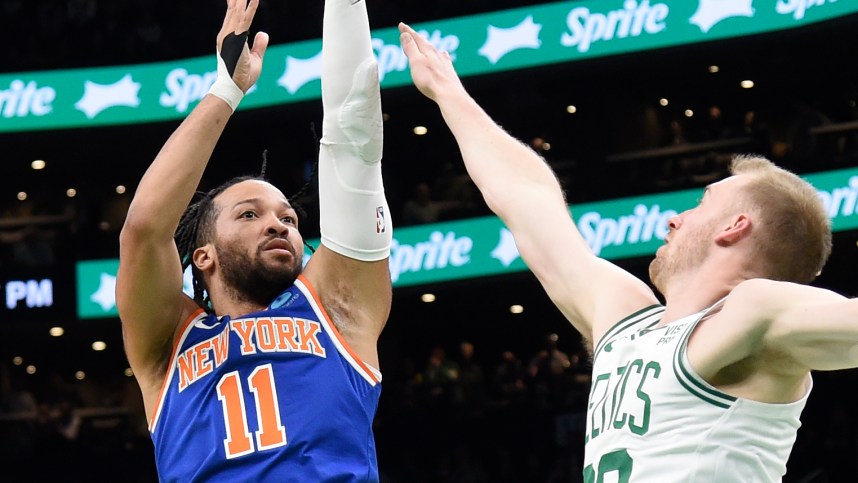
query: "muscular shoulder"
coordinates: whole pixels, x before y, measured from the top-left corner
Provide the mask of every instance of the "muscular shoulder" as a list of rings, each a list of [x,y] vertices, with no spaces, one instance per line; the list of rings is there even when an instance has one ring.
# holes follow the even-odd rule
[[[750,323],[766,324],[777,318],[784,313],[802,307],[807,307],[844,298],[840,295],[828,290],[801,284],[763,279],[750,279],[739,284],[732,290],[725,303],[724,311],[735,317],[739,317]]]
[[[735,318],[743,319],[746,323],[753,320],[766,320],[770,312],[778,309],[777,293],[782,290],[785,283],[766,279],[750,279],[739,284],[730,292],[725,301],[722,313]]]
[[[762,279],[750,279],[739,284],[728,295],[721,310],[716,314],[699,324],[692,337],[693,357],[699,360],[701,366],[713,371],[749,358],[769,354],[774,348],[770,342],[773,334],[782,330],[784,325],[783,321],[792,318],[790,314],[806,310],[816,304],[842,297],[830,291],[799,284]]]
[[[717,325],[717,331],[727,337],[737,337],[743,339],[742,345],[753,344],[756,339],[764,334],[772,320],[788,305],[789,300],[782,295],[790,290],[795,284],[764,279],[751,279],[742,282],[733,289],[726,298],[722,309],[707,323],[702,325],[701,329],[707,326],[712,330]]]

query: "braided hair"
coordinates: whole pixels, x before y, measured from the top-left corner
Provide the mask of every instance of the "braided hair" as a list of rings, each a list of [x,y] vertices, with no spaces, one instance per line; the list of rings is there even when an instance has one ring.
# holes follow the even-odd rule
[[[181,217],[174,238],[181,262],[182,273],[191,265],[192,274],[193,298],[196,303],[208,313],[213,313],[213,309],[204,279],[197,268],[193,263],[193,254],[196,249],[212,240],[214,236],[215,221],[219,213],[214,202],[215,198],[227,189],[236,184],[250,180],[269,182],[265,177],[267,162],[267,149],[263,153],[263,162],[260,175],[256,176],[245,175],[235,177],[204,193],[199,191],[195,193],[194,198]],[[314,163],[312,172],[309,178],[305,183],[293,196],[289,197],[292,207],[301,219],[307,216],[306,212],[302,207],[292,200],[297,199],[307,192],[317,172],[317,163]],[[316,249],[304,241],[305,246],[313,253]]]

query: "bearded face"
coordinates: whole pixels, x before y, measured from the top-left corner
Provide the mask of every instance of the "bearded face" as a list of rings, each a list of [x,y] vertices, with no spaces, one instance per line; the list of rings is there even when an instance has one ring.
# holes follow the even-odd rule
[[[672,230],[668,237],[670,241],[659,249],[649,267],[649,273],[651,281],[660,292],[664,293],[671,279],[680,274],[692,271],[701,265],[707,257],[717,225],[717,220],[713,220],[700,226],[683,225],[678,230]]]
[[[218,255],[219,267],[224,283],[237,299],[248,301],[261,306],[267,306],[278,295],[294,283],[302,268],[300,253],[295,253],[293,249],[288,249],[292,256],[279,256],[267,252],[266,247],[271,240],[267,239],[258,245],[252,255],[243,250],[237,242],[221,242],[214,245]]]

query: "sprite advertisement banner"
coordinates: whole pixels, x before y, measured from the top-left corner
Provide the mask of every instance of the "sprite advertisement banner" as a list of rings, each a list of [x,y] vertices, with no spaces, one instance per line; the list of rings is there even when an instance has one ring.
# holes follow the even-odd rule
[[[497,217],[490,216],[450,222],[395,228],[390,257],[390,269],[394,287],[399,287],[518,272],[528,270],[519,255],[511,234]],[[667,233],[667,219],[694,206],[704,190],[689,190],[571,205],[570,210],[580,231],[595,254],[607,260],[652,255],[662,243]],[[78,318],[113,317],[117,315],[114,296],[118,259],[79,262],[77,268]],[[858,228],[858,168],[811,174],[804,177],[816,187],[832,221],[834,232]],[[185,273],[184,290],[191,296],[191,278],[189,270]],[[318,247],[317,239],[308,242]]]
[[[585,0],[553,3],[413,25],[438,48],[449,52],[460,75],[467,76],[715,40],[794,28],[858,12],[858,2],[846,0]],[[216,63],[213,55],[163,63],[71,70],[0,74],[0,132],[110,125],[183,119],[216,80]],[[273,46],[268,50],[262,75],[238,109],[250,109],[320,98],[321,39]],[[395,27],[372,31],[373,48],[378,60],[383,89],[410,84],[407,60],[399,45],[399,33]]]

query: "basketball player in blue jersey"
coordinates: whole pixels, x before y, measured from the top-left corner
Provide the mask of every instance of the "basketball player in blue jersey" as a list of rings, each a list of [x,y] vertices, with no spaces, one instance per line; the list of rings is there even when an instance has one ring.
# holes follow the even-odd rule
[[[556,177],[541,158],[494,123],[463,88],[449,57],[402,23],[401,39],[416,87],[436,103],[458,143],[468,171],[491,208],[512,232],[521,255],[558,308],[592,345],[593,373],[587,417],[584,478],[586,482],[670,483],[675,482],[780,482],[800,423],[799,417],[812,388],[811,371],[858,367],[858,300],[807,285],[820,273],[831,251],[830,222],[814,189],[800,178],[759,157],[738,156],[732,164],[732,176],[707,187],[698,206],[669,219],[669,233],[650,267],[650,279],[666,301],[663,305],[646,283],[593,254],[574,223]]]
[[[220,481],[289,482],[375,481],[379,479],[372,425],[381,389],[376,343],[390,312],[391,284],[388,266],[391,226],[381,178],[382,128],[378,72],[372,50],[365,3],[353,0],[326,0],[323,27],[322,80],[324,118],[319,163],[321,245],[302,271],[303,242],[295,209],[279,189],[259,178],[236,178],[209,192],[189,206],[210,156],[237,104],[258,79],[269,37],[258,32],[249,47],[246,37],[260,0],[230,0],[217,44],[218,78],[209,92],[170,137],[141,180],[121,234],[120,268],[115,288],[127,355],[141,388],[153,440],[159,477],[163,482]],[[192,266],[196,296],[192,299],[182,293],[182,269]]]

